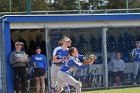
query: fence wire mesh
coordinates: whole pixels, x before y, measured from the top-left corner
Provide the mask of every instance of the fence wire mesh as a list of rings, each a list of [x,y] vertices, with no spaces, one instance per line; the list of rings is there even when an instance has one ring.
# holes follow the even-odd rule
[[[49,44],[50,51],[51,55],[53,51],[58,45],[59,47],[58,41],[64,36],[68,36],[72,41],[72,47],[76,47],[78,50],[79,54],[86,56],[93,54],[97,56],[97,60],[94,63],[94,64],[85,69],[76,69],[70,74],[77,80],[81,82],[82,82],[82,88],[85,89],[90,89],[103,88],[105,87],[104,82],[105,82],[103,78],[108,77],[108,86],[106,87],[118,87],[123,86],[125,87],[131,85],[138,85],[140,84],[140,80],[138,70],[137,71],[136,77],[136,81],[134,81],[134,74],[136,70],[134,70],[134,62],[131,55],[132,51],[135,47],[135,42],[140,40],[140,34],[139,29],[140,27],[133,27],[135,26],[129,27],[112,27],[108,26],[107,29],[106,35],[107,55],[107,62],[106,64],[108,65],[107,70],[108,76],[103,76],[105,75],[104,70],[103,49],[102,44],[103,44],[102,40],[103,34],[102,35],[103,29],[103,27],[83,28],[48,28]],[[116,52],[121,54],[119,59],[119,54],[116,54]],[[52,59],[52,56],[50,56],[50,59]],[[140,64],[139,67],[137,68],[140,68]]]
[[[140,83],[139,76],[139,70],[140,66],[135,66],[135,63],[138,64],[139,64],[139,54],[138,50],[136,54],[136,51],[133,56],[132,54],[132,50],[137,47],[136,46],[135,42],[140,40],[139,35],[139,27],[119,27],[115,28],[109,28],[107,32],[107,42],[108,60],[108,67],[109,74],[108,72],[109,82],[109,86],[122,86],[135,85]],[[116,65],[114,58],[115,59],[117,59],[119,55],[122,60],[122,62],[121,63],[119,59],[118,62]],[[137,56],[137,59],[133,59],[134,56]],[[120,66],[118,66],[119,62],[120,62]],[[138,62],[135,62],[136,60]],[[115,53],[116,52],[118,53]]]

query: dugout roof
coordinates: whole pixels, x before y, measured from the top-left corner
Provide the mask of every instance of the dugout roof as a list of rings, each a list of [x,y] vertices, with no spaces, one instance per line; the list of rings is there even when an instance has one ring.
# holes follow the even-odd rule
[[[125,14],[95,14],[89,15],[91,14],[74,15],[73,14],[69,15],[10,15],[4,16],[0,19],[3,21],[10,23],[10,29],[24,29],[29,28],[33,29],[38,28],[44,28],[44,26],[51,27],[68,27],[92,27],[112,26],[120,26],[136,25],[134,26],[139,25],[140,15],[139,13],[131,14],[132,13],[129,13]],[[128,24],[128,21],[132,21],[130,22]]]

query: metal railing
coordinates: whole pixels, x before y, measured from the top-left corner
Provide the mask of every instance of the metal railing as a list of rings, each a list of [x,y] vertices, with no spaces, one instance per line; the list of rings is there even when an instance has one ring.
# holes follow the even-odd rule
[[[92,10],[81,10],[81,14],[96,14],[111,13],[128,13],[126,12],[133,13],[140,13],[140,8],[135,8],[131,9],[106,9]],[[31,11],[31,14],[37,15],[44,14],[78,14],[78,10],[53,10],[51,11]],[[0,12],[0,16],[5,15],[24,15],[28,13],[25,11],[23,12]]]

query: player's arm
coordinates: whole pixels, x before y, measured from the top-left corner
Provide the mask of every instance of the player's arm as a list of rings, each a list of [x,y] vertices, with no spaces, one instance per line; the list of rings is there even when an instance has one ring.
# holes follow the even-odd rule
[[[53,62],[58,63],[63,61],[63,59],[58,59],[57,57],[57,53],[58,49],[56,47],[53,52]]]
[[[14,53],[12,53],[10,54],[10,58],[9,61],[11,65],[12,63],[12,65],[16,63],[16,60],[14,58]]]
[[[88,67],[90,65],[84,65],[80,62],[75,61],[77,60],[68,60],[72,62],[68,62],[72,64],[69,65],[75,66],[77,68],[84,69]]]
[[[63,59],[58,59],[57,56],[53,56],[53,62],[58,63],[63,61]]]
[[[34,68],[38,67],[37,66],[35,60],[35,56],[34,54],[31,58],[31,61]]]
[[[78,59],[81,60],[79,61],[83,63],[84,62],[86,58],[85,59],[84,55],[78,55]]]

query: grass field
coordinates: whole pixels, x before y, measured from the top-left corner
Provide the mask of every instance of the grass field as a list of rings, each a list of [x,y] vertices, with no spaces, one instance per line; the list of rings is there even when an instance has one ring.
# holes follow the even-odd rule
[[[84,91],[81,93],[140,93],[140,87],[135,87],[137,88],[124,88],[118,89],[114,89],[100,90],[96,90],[88,91]]]
[[[110,89],[105,89],[107,90],[103,89],[97,90],[86,91],[82,91],[82,93],[140,93],[140,87],[137,87],[133,88],[124,88]],[[31,89],[31,91],[29,92],[26,93],[36,93],[36,89]],[[47,92],[46,91],[46,93],[47,93]],[[64,92],[63,91],[63,93],[64,93]],[[73,93],[73,92],[72,91],[72,93]]]

